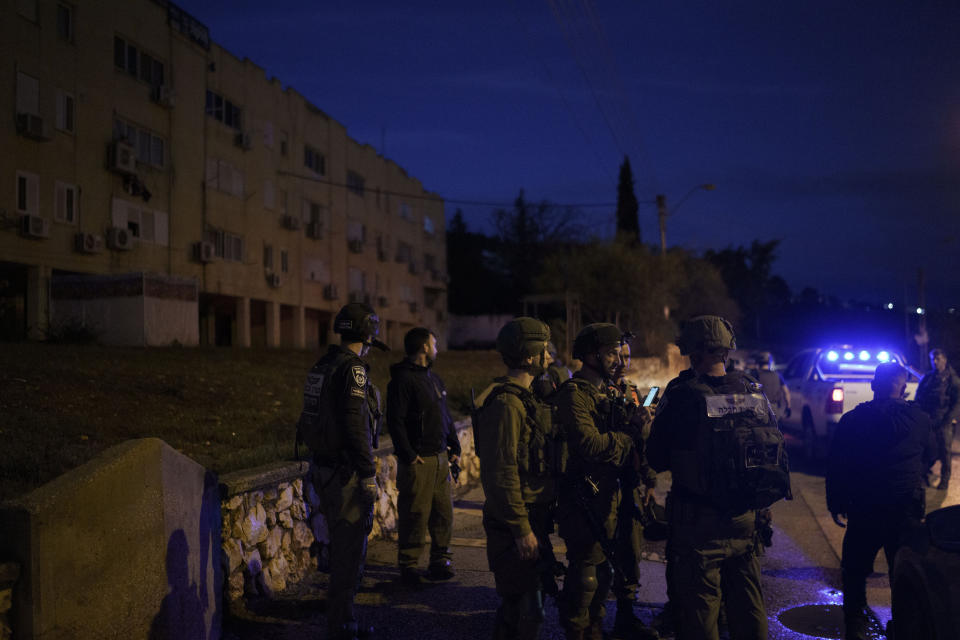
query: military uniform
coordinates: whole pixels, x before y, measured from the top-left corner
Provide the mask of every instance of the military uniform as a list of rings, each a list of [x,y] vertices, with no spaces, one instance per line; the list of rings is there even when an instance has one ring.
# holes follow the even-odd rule
[[[351,639],[358,634],[358,624],[353,612],[353,600],[362,576],[377,491],[374,451],[379,419],[379,394],[368,381],[368,364],[353,351],[342,345],[330,345],[327,353],[310,369],[304,390],[304,407],[298,426],[298,438],[307,444],[312,453],[311,480],[320,499],[320,510],[326,520],[330,538],[330,582],[327,594],[327,617],[329,637]],[[344,335],[346,341],[367,342],[378,330],[378,319],[370,306],[354,303],[341,309],[335,322],[335,330]]]
[[[924,374],[917,388],[916,397],[917,403],[931,418],[937,445],[936,460],[941,461],[941,484],[945,489],[951,476],[951,450],[954,437],[955,422],[960,416],[960,379],[950,365],[942,373],[934,369]]]
[[[515,540],[532,532],[540,539],[542,522],[530,516],[552,503],[556,497],[554,474],[548,469],[543,439],[538,443],[535,432],[544,430],[532,408],[536,402],[532,393],[514,378],[498,378],[479,416],[477,450],[481,463],[481,480],[486,500],[483,509],[483,524],[487,538],[487,554],[489,566],[494,575],[497,592],[503,600],[502,611],[498,611],[498,629],[508,626],[517,637],[535,638],[543,617],[541,594],[541,568],[538,559],[522,560],[517,556]],[[510,391],[501,391],[498,387],[509,384]],[[512,637],[508,631],[503,637]]]
[[[543,557],[521,557],[518,541],[533,534],[540,542],[545,534],[542,528],[542,511],[556,500],[556,470],[561,461],[547,407],[538,401],[529,388],[517,377],[503,376],[497,379],[479,398],[481,405],[473,414],[475,446],[480,461],[481,481],[485,496],[483,524],[487,539],[487,557],[501,603],[497,611],[494,634],[495,639],[537,640],[544,616],[541,583]],[[529,370],[534,379],[542,373],[549,330],[544,323],[532,318],[520,317],[506,324],[498,334],[497,348],[509,370]],[[526,358],[540,359],[539,365],[528,365]]]
[[[699,459],[693,444],[704,435],[697,432],[704,426],[701,414],[703,392],[696,387],[706,385],[720,395],[744,390],[744,375],[735,371],[722,377],[697,376],[689,370],[670,383],[659,406],[648,444],[647,455],[652,467],[659,471],[671,470],[673,482],[667,508],[670,531],[668,542],[668,592],[680,640],[715,640],[719,638],[718,621],[721,604],[721,583],[732,639],[759,639],[767,637],[767,622],[762,593],[760,557],[762,545],[758,539],[756,526],[757,512],[750,509],[732,513],[711,503],[694,476],[709,466]]]
[[[620,502],[619,476],[622,468],[629,460],[634,448],[632,438],[625,433],[609,430],[611,401],[605,389],[586,381],[579,373],[561,386],[556,396],[556,419],[566,436],[570,454],[557,514],[559,533],[566,543],[568,567],[564,588],[561,622],[569,633],[599,627],[605,614],[604,604],[611,585],[611,567],[598,539],[598,534],[612,541],[616,532],[618,506]],[[585,483],[588,476],[596,488],[595,492]]]

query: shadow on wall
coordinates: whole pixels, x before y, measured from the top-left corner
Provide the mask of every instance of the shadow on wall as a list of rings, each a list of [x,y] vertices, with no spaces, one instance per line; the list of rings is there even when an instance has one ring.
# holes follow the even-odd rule
[[[221,626],[219,600],[216,594],[220,593],[222,584],[222,567],[212,551],[220,548],[220,518],[217,477],[212,472],[206,471],[204,479],[204,488],[199,523],[198,539],[200,547],[197,554],[199,566],[190,571],[190,550],[186,534],[182,528],[176,529],[168,539],[166,558],[166,575],[170,590],[163,600],[159,611],[151,623],[149,640],[217,640]],[[213,585],[208,584],[209,568],[212,568]],[[193,576],[199,576],[199,582]],[[209,611],[212,604],[214,611]]]

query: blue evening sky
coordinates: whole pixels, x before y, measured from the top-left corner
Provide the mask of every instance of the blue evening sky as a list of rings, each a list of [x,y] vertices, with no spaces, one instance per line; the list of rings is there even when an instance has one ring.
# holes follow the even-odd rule
[[[446,199],[510,203],[522,187],[529,199],[568,203],[614,203],[619,163],[627,153],[633,166],[638,200],[645,203],[661,192],[674,204],[699,183],[715,183],[716,191],[693,193],[668,221],[668,244],[702,250],[777,238],[782,240],[776,269],[796,292],[808,285],[841,297],[875,301],[916,302],[917,269],[925,268],[929,303],[936,306],[960,306],[960,106],[960,3],[948,1],[660,2],[617,0],[488,0],[484,2],[241,0],[182,0],[178,3],[210,27],[212,39],[238,56],[250,58],[346,126],[351,136],[376,147]],[[583,208],[585,220],[598,236],[610,236],[614,222],[613,207]],[[471,229],[489,231],[492,207],[448,204],[448,218],[460,205]],[[658,242],[655,206],[640,204],[643,240]]]

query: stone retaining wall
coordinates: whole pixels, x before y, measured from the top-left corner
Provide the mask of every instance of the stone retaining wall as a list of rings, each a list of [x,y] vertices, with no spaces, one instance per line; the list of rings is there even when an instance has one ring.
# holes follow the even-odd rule
[[[302,579],[314,566],[325,561],[329,539],[326,521],[318,510],[319,498],[306,478],[309,466],[306,462],[283,462],[223,475],[220,480],[222,503],[222,542],[225,583],[229,600],[237,600],[245,594],[271,595]],[[396,458],[392,454],[392,444],[388,443],[376,451],[378,494],[371,537],[395,538],[397,522]],[[474,451],[472,428],[468,419],[455,424],[462,446],[461,475],[457,491],[464,491],[479,483],[479,462]]]
[[[13,590],[20,573],[20,568],[18,563],[6,562],[8,563],[0,563],[0,640],[10,640],[12,636],[11,622],[8,614],[12,608],[13,594]]]

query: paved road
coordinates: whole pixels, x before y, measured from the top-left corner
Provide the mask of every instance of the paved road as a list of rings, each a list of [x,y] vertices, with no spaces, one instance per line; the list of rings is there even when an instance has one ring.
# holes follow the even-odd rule
[[[371,543],[362,591],[357,598],[359,615],[377,630],[376,638],[399,639],[414,638],[451,640],[489,638],[498,601],[486,563],[481,517],[482,493],[478,488],[461,497],[456,503],[454,553],[457,575],[454,580],[412,590],[399,584],[395,543],[384,540]],[[763,577],[771,640],[792,640],[841,637],[839,557],[843,531],[833,523],[826,510],[820,470],[800,468],[793,473],[794,499],[774,506],[775,542],[764,559]],[[323,610],[326,575],[316,572],[298,588],[270,602],[250,602],[249,609],[227,616],[224,636],[229,640],[279,639],[298,640],[323,637],[324,623]],[[644,585],[635,611],[648,622],[660,611],[666,598],[663,576],[662,545],[652,544],[643,565]],[[887,570],[881,554],[868,584],[868,598],[882,624],[890,617],[890,602]],[[960,502],[960,482],[949,492],[931,491],[928,495],[928,510]],[[542,639],[563,638],[554,601],[549,601]],[[670,480],[665,475],[659,489],[661,502]],[[608,626],[612,624],[614,603],[608,602]],[[555,539],[562,552],[562,541]]]

